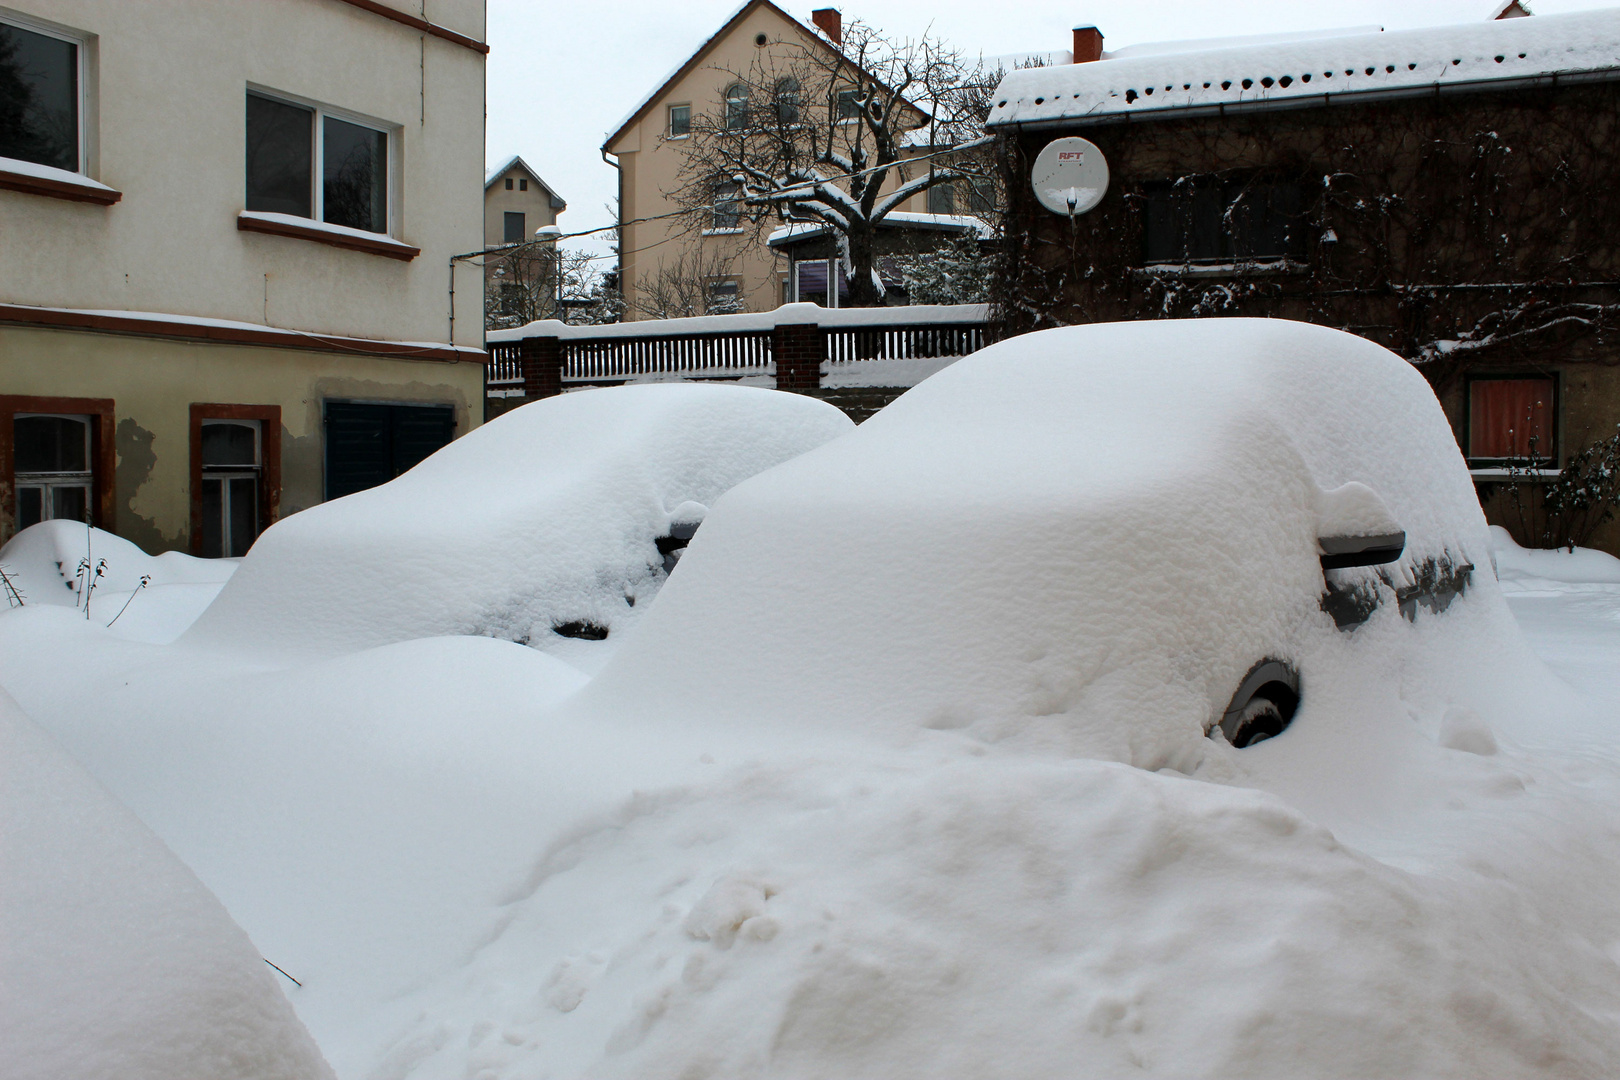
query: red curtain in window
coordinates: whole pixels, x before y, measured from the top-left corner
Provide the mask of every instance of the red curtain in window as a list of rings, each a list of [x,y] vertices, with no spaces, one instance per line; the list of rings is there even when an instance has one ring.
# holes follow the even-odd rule
[[[1524,458],[1530,456],[1534,439],[1534,455],[1540,459],[1554,456],[1554,386],[1551,378],[1474,380],[1470,385],[1469,457],[1474,458]]]

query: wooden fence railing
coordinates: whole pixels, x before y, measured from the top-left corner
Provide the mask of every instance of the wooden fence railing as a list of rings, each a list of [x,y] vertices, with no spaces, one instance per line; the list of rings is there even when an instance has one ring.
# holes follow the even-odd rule
[[[769,312],[581,327],[547,321],[489,334],[491,396],[540,397],[559,392],[565,385],[611,385],[634,381],[676,379],[734,379],[762,375],[773,376],[780,388],[811,389],[821,385],[824,376],[842,376],[869,364],[871,377],[881,379],[880,362],[959,358],[987,344],[987,312],[983,305],[829,310],[798,303]],[[892,379],[913,380],[926,376],[928,365],[895,368]]]

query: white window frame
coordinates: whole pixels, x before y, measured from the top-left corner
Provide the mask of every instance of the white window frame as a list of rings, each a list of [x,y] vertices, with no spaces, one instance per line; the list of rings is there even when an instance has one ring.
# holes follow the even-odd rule
[[[77,68],[76,104],[78,141],[77,152],[78,166],[74,173],[90,178],[91,141],[89,127],[91,113],[87,105],[91,88],[90,45],[94,35],[6,8],[0,8],[0,22],[25,30],[68,42],[76,46]],[[0,157],[0,162],[19,160]]]
[[[16,513],[19,524],[21,515],[21,489],[25,486],[42,488],[42,521],[57,520],[52,513],[51,491],[58,487],[83,487],[86,492],[85,506],[87,515],[94,515],[95,497],[94,454],[95,450],[94,419],[90,414],[64,413],[19,412],[12,415],[11,421],[33,418],[53,418],[68,419],[84,422],[86,469],[77,471],[21,472],[13,468],[12,482],[17,503]]]
[[[666,116],[665,137],[671,140],[683,140],[690,138],[691,118],[691,103],[672,103],[666,106]],[[687,110],[687,132],[680,134],[673,134],[673,111],[678,108],[683,108]]]
[[[376,234],[398,239],[400,232],[399,212],[402,165],[401,161],[402,125],[330,105],[311,99],[249,82],[246,86],[246,94],[310,110],[314,113],[312,159],[312,216],[309,220],[318,226],[328,225],[324,218],[324,120],[329,117],[386,135],[387,173],[385,181],[386,214],[387,232]],[[246,160],[243,164],[244,191],[246,175]],[[246,144],[245,129],[242,142]]]
[[[239,426],[251,428],[254,433],[254,460],[252,465],[209,466],[205,461],[199,464],[202,483],[214,480],[222,482],[220,511],[221,515],[221,538],[224,551],[228,553],[232,549],[231,524],[231,494],[229,481],[237,479],[251,479],[255,481],[254,494],[254,516],[255,526],[254,541],[266,525],[260,518],[264,479],[263,448],[263,428],[260,419],[202,418],[199,423],[200,430],[212,426]]]

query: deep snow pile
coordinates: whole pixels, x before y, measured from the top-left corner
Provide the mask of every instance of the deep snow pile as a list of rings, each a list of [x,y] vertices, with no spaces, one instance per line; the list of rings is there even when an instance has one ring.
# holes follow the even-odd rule
[[[196,870],[264,950],[306,981],[289,996],[342,1077],[1116,1076],[1596,1076],[1620,1056],[1620,914],[1611,899],[1620,859],[1620,700],[1581,699],[1530,655],[1490,571],[1491,544],[1445,421],[1422,379],[1385,351],[1318,327],[1227,320],[1054,331],[1007,342],[941,372],[862,427],[706,500],[552,454],[527,486],[486,482],[515,449],[494,435],[376,501],[317,515],[235,605],[168,647],[120,641],[64,610],[0,612],[0,682]],[[358,606],[405,634],[418,614],[465,616],[479,561],[529,556],[500,513],[487,511],[499,545],[458,520],[471,555],[447,554],[441,521],[405,511],[458,485],[531,507],[594,507],[642,566],[678,495],[710,509],[688,553],[635,626],[615,622],[608,665],[592,679],[510,641],[443,636],[348,652]],[[1300,713],[1281,736],[1240,751],[1203,732],[1253,659],[1287,658],[1304,680]],[[1406,530],[1409,549],[1384,582],[1373,569],[1333,571],[1381,601],[1360,628],[1340,631],[1322,609],[1317,538],[1388,527]],[[1466,594],[1403,618],[1394,590],[1416,588],[1429,558],[1475,565]],[[1593,591],[1612,606],[1588,632],[1587,658],[1620,682],[1620,599]],[[335,610],[300,579],[293,553],[308,553],[316,582],[363,564],[379,595],[355,587]],[[538,498],[569,481],[608,485],[596,501]],[[300,628],[330,655],[298,654],[285,644]]]
[[[192,631],[199,640],[284,649],[356,649],[440,634],[482,634],[551,647],[557,626],[594,627],[610,633],[629,624],[663,583],[663,560],[656,544],[680,513],[700,514],[733,484],[848,431],[852,422],[833,406],[803,396],[745,387],[685,384],[589,390],[531,403],[467,434],[391,483],[312,508],[274,525],[258,539],[237,575]]]
[[[118,636],[159,643],[174,639],[209,605],[239,564],[235,559],[201,559],[173,551],[151,556],[132,543],[103,530],[64,520],[51,520],[28,527],[0,548],[0,567],[17,593],[0,584],[0,611],[21,603],[72,607],[84,614],[88,597],[88,617],[100,625],[113,627]]]
[[[1212,745],[1202,736],[1251,666],[1269,656],[1293,662],[1308,682],[1357,653],[1323,610],[1318,537],[1368,531],[1367,507],[1345,497],[1359,490],[1406,530],[1406,551],[1390,575],[1397,588],[1413,584],[1429,559],[1475,565],[1470,606],[1483,650],[1510,652],[1519,642],[1491,578],[1486,525],[1449,427],[1423,377],[1387,350],[1339,331],[1274,320],[1221,320],[1097,325],[1030,334],[986,349],[937,374],[847,436],[736,487],[713,512],[644,627],[586,693],[604,709],[635,709],[672,699],[687,711],[794,718],[805,723],[964,729],[1058,751],[1192,771]],[[1466,698],[1473,708],[1520,708],[1536,673],[1503,654],[1505,685]],[[1393,593],[1373,568],[1333,572],[1337,581],[1381,591],[1380,620],[1394,617]],[[1450,666],[1454,658],[1413,649],[1411,663]]]
[[[179,1077],[255,1080],[316,1080],[332,1073],[249,940],[195,876],[0,691],[0,913],[0,1071],[10,1080],[59,1080],[172,1080]]]

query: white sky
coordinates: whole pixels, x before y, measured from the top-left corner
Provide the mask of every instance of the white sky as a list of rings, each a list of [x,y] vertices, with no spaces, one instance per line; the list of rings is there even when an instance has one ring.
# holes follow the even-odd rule
[[[736,10],[741,0],[488,0],[488,167],[520,153],[570,205],[558,224],[571,233],[611,223],[606,205],[616,194],[616,173],[598,153],[605,135],[676,66],[682,62]],[[968,53],[988,56],[1069,49],[1074,25],[1097,24],[1109,49],[1147,42],[1380,24],[1387,30],[1482,21],[1494,0],[1009,0],[994,5],[978,0],[777,0],[784,9],[807,24],[813,7],[838,6],[847,22],[858,18],[899,38],[931,33]],[[1530,0],[1538,16],[1614,5],[1613,0]],[[578,245],[605,253],[605,244]]]

